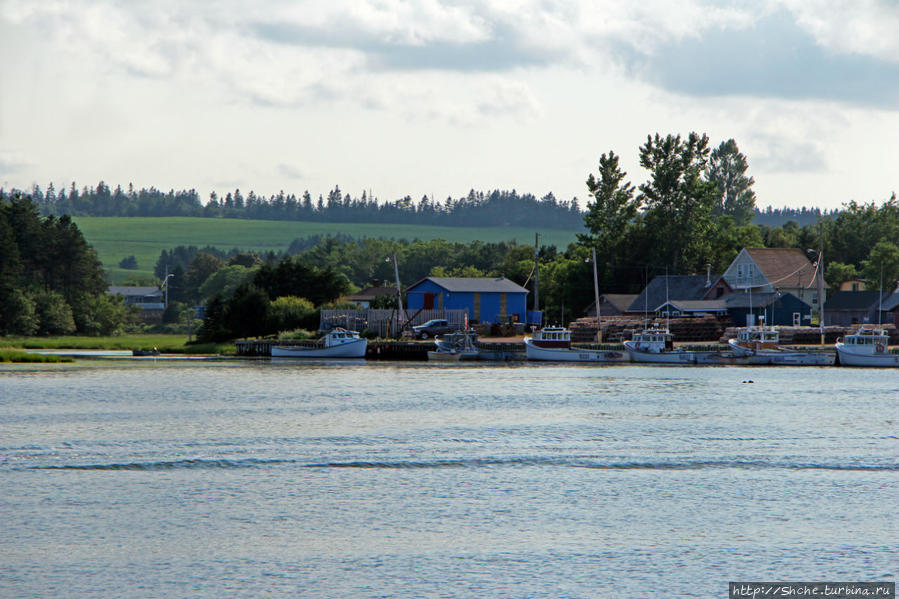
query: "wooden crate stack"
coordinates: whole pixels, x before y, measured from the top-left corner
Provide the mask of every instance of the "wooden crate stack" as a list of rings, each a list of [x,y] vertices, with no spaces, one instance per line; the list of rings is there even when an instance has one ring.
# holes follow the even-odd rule
[[[603,318],[603,342],[615,343],[631,339],[632,335],[650,325],[655,324],[663,327],[667,325],[670,329],[676,342],[703,342],[714,341],[720,338],[731,321],[724,321],[711,317],[694,318],[654,319],[645,322],[642,317],[622,316]],[[588,343],[596,340],[596,319],[588,317],[570,323],[569,327],[572,332],[572,342]]]

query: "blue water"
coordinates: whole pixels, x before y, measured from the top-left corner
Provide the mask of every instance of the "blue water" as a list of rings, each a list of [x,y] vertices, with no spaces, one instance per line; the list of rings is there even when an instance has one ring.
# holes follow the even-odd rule
[[[0,597],[725,597],[729,580],[896,580],[899,494],[899,377],[896,372],[837,368],[689,368],[622,366],[451,365],[346,363],[276,364],[266,361],[85,361],[72,366],[10,367],[0,371]]]

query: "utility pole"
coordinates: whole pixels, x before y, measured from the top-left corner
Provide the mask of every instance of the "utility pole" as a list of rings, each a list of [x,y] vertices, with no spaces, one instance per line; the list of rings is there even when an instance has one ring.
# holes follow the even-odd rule
[[[395,270],[395,277],[397,289],[398,322],[400,326],[399,335],[402,336],[402,332],[405,326],[405,316],[402,301],[402,292],[398,270],[396,251],[393,254],[393,259]]]
[[[534,311],[539,312],[539,233],[535,233],[535,248],[534,252],[535,260],[535,268],[534,291]]]
[[[592,247],[593,279],[595,300],[597,324],[597,335],[598,343],[602,343],[601,314],[599,296],[598,287],[597,266],[596,261],[597,263],[595,247]]]

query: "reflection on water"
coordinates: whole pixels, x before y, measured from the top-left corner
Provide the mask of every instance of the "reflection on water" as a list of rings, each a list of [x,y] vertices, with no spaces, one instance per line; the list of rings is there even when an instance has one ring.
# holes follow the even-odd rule
[[[729,580],[890,579],[895,568],[899,380],[890,372],[833,369],[658,368],[635,366],[440,365],[327,362],[279,364],[266,360],[168,361],[90,360],[67,366],[11,367],[0,370],[0,495],[5,533],[0,536],[0,593],[3,597],[72,596],[497,597],[723,597]]]

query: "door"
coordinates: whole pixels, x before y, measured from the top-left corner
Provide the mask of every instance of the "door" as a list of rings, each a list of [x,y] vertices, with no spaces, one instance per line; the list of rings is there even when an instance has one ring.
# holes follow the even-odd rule
[[[503,322],[505,322],[507,314],[507,293],[500,293],[500,317]]]
[[[480,293],[473,293],[473,319],[479,322],[480,318],[481,300]]]
[[[436,294],[434,293],[424,293],[423,309],[432,310],[434,309],[434,301]]]

